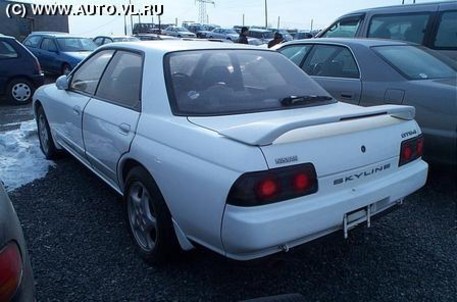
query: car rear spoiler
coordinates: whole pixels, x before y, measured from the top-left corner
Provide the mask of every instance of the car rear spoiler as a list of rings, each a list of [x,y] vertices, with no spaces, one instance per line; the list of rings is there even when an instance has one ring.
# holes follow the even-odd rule
[[[415,108],[411,106],[389,105],[380,105],[382,106],[364,107],[360,110],[348,111],[337,114],[330,114],[319,116],[314,116],[311,118],[305,118],[302,116],[292,116],[289,118],[282,118],[273,122],[273,124],[269,123],[257,122],[240,125],[236,127],[230,127],[223,129],[219,129],[217,132],[225,137],[251,145],[256,146],[262,146],[269,145],[279,137],[289,131],[300,128],[338,122],[342,121],[366,118],[383,115],[389,115],[395,118],[406,120],[410,120],[414,119],[415,113]]]

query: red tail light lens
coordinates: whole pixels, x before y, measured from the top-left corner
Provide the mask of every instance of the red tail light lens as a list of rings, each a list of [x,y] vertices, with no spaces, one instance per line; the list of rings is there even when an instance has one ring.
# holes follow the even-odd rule
[[[10,301],[15,293],[20,283],[22,274],[22,260],[20,252],[18,247],[16,243],[10,241],[0,252],[0,301]]]
[[[273,178],[267,178],[267,179],[260,181],[257,186],[256,190],[257,196],[258,196],[262,199],[268,199],[272,198],[279,193],[279,183]]]
[[[399,166],[401,166],[414,160],[422,156],[423,154],[424,143],[424,139],[422,135],[405,141],[403,141],[401,145],[400,156]]]
[[[293,179],[293,188],[298,192],[307,191],[312,184],[312,181],[307,173],[305,173],[301,172],[301,173],[296,174]]]
[[[228,204],[240,206],[255,206],[278,202],[303,196],[315,193],[318,189],[318,185],[317,178],[314,166],[310,163],[297,165],[257,172],[247,173],[240,176],[231,188],[227,201]]]

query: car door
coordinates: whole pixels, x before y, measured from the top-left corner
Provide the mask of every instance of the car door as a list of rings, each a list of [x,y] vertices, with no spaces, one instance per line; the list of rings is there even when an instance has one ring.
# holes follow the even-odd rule
[[[141,94],[143,63],[143,58],[141,54],[122,50],[118,50],[113,57],[101,79],[95,95],[84,109],[83,128],[83,134],[87,157],[94,169],[116,188],[117,184],[117,164],[121,156],[129,151],[131,143],[134,137],[141,110]]]
[[[57,90],[52,102],[48,103],[45,109],[48,116],[48,120],[53,123],[52,127],[55,131],[56,137],[59,143],[80,159],[86,162],[85,157],[85,149],[82,134],[82,127],[83,111],[87,104],[94,94],[100,78],[105,68],[112,56],[114,52],[113,50],[104,50],[96,53],[87,60],[76,70],[69,75],[69,88],[66,90]]]
[[[58,58],[58,50],[56,45],[53,39],[49,38],[43,38],[40,48],[41,48],[41,62],[43,69],[47,71],[48,72],[56,73],[60,73],[60,61],[56,58]]]
[[[339,45],[321,44],[314,44],[314,45],[301,67],[301,68],[325,89],[336,99],[340,101],[355,104],[359,104],[361,95],[362,87],[359,69],[352,53],[347,47]]]

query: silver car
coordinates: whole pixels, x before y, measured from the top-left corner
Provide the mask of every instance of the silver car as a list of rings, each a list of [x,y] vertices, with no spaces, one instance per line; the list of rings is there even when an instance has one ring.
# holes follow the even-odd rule
[[[0,301],[22,302],[35,301],[35,284],[26,244],[18,217],[6,192],[0,180]]]
[[[160,32],[165,35],[172,36],[180,38],[196,38],[196,35],[185,28],[184,27],[170,26]]]
[[[433,50],[406,42],[376,39],[322,38],[289,42],[275,48],[290,59],[340,101],[365,106],[385,104],[402,104],[414,106],[416,110],[416,119],[423,131],[426,143],[424,152],[425,158],[436,162],[457,164],[457,63]]]
[[[211,38],[227,39],[232,41],[236,41],[239,37],[239,35],[234,29],[230,28],[217,28],[208,33],[208,37]]]

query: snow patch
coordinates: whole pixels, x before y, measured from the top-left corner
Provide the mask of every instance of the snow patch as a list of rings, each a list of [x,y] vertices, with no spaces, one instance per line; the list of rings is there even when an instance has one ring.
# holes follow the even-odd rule
[[[0,136],[0,178],[4,183],[7,191],[11,191],[37,179],[42,178],[46,175],[50,166],[54,166],[54,162],[46,160],[39,146],[39,140],[37,132],[37,128],[35,120],[22,122],[19,129],[3,132]]]

